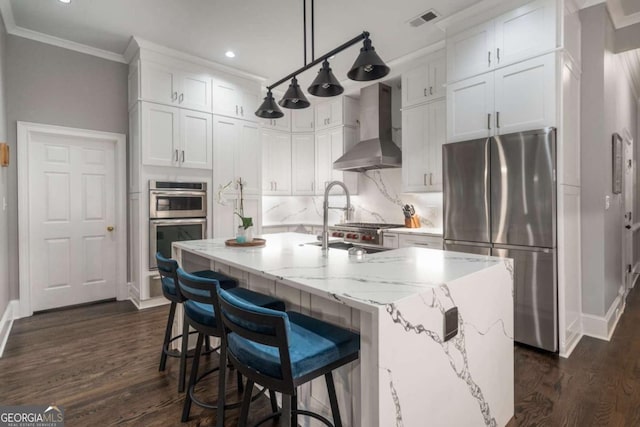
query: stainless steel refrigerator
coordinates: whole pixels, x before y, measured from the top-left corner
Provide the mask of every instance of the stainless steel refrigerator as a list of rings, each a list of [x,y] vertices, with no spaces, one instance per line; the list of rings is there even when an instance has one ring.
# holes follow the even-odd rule
[[[524,132],[443,145],[444,223],[445,250],[512,258],[514,262],[514,305],[515,341],[554,352],[558,350],[557,274],[556,249],[556,128]]]

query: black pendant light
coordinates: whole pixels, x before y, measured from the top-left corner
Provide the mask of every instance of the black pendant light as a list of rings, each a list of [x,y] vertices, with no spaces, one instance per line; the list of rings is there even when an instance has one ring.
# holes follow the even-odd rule
[[[307,99],[299,85],[296,77],[293,77],[289,86],[283,97],[279,103],[279,105],[285,108],[292,109],[301,109],[309,107],[310,103]]]
[[[258,117],[270,119],[275,119],[283,117],[284,113],[281,111],[273,97],[271,90],[268,90],[267,94],[263,102],[255,113]]]
[[[327,60],[323,60],[322,67],[318,73],[318,74],[307,91],[312,95],[320,97],[329,97],[336,96],[343,93],[344,89],[332,72],[332,71]]]
[[[363,46],[358,57],[354,63],[351,69],[347,74],[349,79],[357,81],[366,81],[375,80],[384,77],[389,73],[390,69],[382,60],[375,51],[375,49],[372,45],[371,41],[367,35],[363,42]]]

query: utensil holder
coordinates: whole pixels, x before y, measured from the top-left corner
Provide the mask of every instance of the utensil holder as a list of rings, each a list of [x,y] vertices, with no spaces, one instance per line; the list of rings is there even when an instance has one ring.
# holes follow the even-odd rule
[[[418,215],[414,214],[409,218],[405,218],[405,227],[410,228],[420,228],[421,226],[420,221]]]

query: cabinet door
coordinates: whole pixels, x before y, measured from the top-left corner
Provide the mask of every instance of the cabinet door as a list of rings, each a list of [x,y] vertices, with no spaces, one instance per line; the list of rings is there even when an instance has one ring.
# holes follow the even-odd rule
[[[315,193],[318,195],[323,195],[326,186],[332,179],[332,138],[330,132],[325,132],[316,134],[315,138],[316,144],[315,143],[316,157],[315,155],[316,163],[316,180]]]
[[[494,43],[495,45],[494,30],[494,21],[489,22],[475,27],[453,36],[447,40],[447,74],[450,81],[456,81],[488,71],[494,68],[495,64]]]
[[[238,125],[236,120],[224,117],[214,116],[213,133],[213,179],[214,187],[213,191],[214,201],[227,197],[235,196],[235,164],[234,160],[235,152],[235,145],[238,141]],[[224,191],[221,190],[226,187]]]
[[[291,131],[291,120],[292,114],[291,112],[296,110],[285,109],[287,108],[281,108],[284,115],[283,117],[276,119],[262,119],[261,122],[262,127],[269,129],[277,130],[287,132]]]
[[[433,249],[443,249],[443,239],[439,237],[432,236],[416,235],[412,235],[400,234],[399,239],[399,246],[400,248],[416,246],[414,247],[421,247]]]
[[[235,176],[242,179],[244,185],[243,192],[247,195],[260,195],[261,188],[262,152],[260,141],[258,126],[255,124],[241,121],[238,125],[239,127],[240,135],[235,146],[234,161]]]
[[[345,126],[343,128],[343,147],[337,158],[338,158],[345,152],[357,144],[360,140],[359,129]],[[343,171],[345,172],[334,171],[342,174],[342,180],[347,187],[351,195],[355,195],[358,194],[358,178],[361,174],[358,172],[353,172]]]
[[[246,120],[257,122],[258,118],[255,114],[255,112],[261,104],[261,100],[258,91],[250,88],[243,88],[241,91],[241,97],[239,113],[239,117]]]
[[[425,102],[429,94],[429,65],[423,64],[407,72],[402,75],[402,104],[403,108]]]
[[[143,102],[142,107],[142,161],[144,165],[165,166],[178,166],[179,160],[179,110],[178,108]]]
[[[291,141],[292,151],[292,195],[313,195],[315,184],[315,140],[313,134],[294,134]]]
[[[343,97],[339,97],[336,99],[331,100],[316,105],[316,117],[315,126],[316,130],[327,129],[336,126],[341,125],[343,121]]]
[[[516,64],[495,71],[495,104],[497,133],[504,134],[528,130],[532,130],[555,125],[556,121],[555,82],[555,54],[553,53],[544,56]]]
[[[141,63],[141,96],[143,100],[157,102],[170,105],[177,102],[178,94],[178,90],[175,86],[177,81],[176,72],[168,67],[150,62],[145,61]]]
[[[427,152],[428,162],[428,171],[429,175],[427,183],[427,191],[438,192],[442,192],[442,146],[446,141],[446,100],[441,100],[428,105],[428,148]]]
[[[447,141],[453,142],[493,136],[494,106],[494,76],[492,72],[448,85],[447,90]]]
[[[292,121],[291,128],[292,132],[314,132],[314,111],[313,107],[308,107],[308,108],[293,110],[291,116]]]
[[[344,154],[344,128],[339,128],[331,131],[330,135],[331,139],[331,160],[328,166],[331,171],[331,180],[335,180],[344,181],[344,172],[337,170],[333,169],[333,163]]]
[[[343,97],[338,98],[333,100],[329,102],[329,108],[330,114],[328,123],[330,127],[344,124],[343,123]]]
[[[208,112],[212,112],[212,102],[211,98],[212,88],[212,80],[209,76],[202,74],[179,73],[180,80],[179,93],[177,101],[180,107]]]
[[[519,61],[556,48],[556,3],[548,0],[538,0],[503,15],[495,19],[496,65],[505,65]]]
[[[263,130],[261,136],[263,151],[263,195],[291,195],[291,139],[290,134],[282,132],[267,130]]]
[[[206,169],[211,170],[212,166],[212,147],[213,143],[212,130],[212,114],[180,109],[180,165],[187,168]]]
[[[443,54],[433,58],[434,59],[428,63],[429,85],[428,99],[434,99],[446,96],[446,91],[445,87],[446,81],[446,56]]]
[[[240,109],[240,96],[238,93],[238,89],[235,83],[230,79],[215,79],[213,82],[213,99],[212,103],[213,107],[213,113],[233,117],[238,117]]]
[[[402,150],[402,166],[403,188],[403,192],[422,192],[427,190],[428,179],[427,177],[428,161],[427,157],[428,137],[428,130],[429,122],[428,118],[429,104],[402,110],[403,145]]]

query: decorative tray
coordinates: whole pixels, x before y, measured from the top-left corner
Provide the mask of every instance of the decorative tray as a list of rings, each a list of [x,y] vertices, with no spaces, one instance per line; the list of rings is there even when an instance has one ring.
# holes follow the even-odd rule
[[[237,239],[229,239],[225,241],[226,246],[237,247],[258,247],[265,246],[266,244],[266,240],[264,239],[258,238],[254,238],[253,241],[240,243],[235,240]]]

